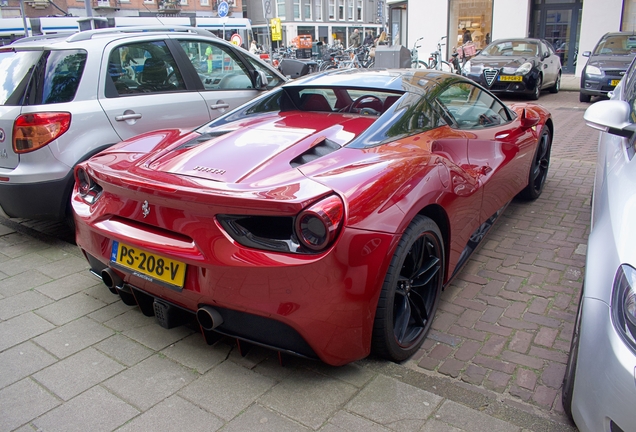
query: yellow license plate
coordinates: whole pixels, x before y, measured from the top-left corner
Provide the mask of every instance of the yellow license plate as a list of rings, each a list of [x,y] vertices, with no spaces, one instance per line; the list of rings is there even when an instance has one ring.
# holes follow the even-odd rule
[[[111,263],[116,266],[132,272],[132,274],[148,281],[172,288],[182,289],[185,281],[186,264],[182,262],[151,253],[123,243],[113,241],[111,252]]]
[[[613,79],[615,80],[610,80],[610,83],[608,83],[612,86],[617,86],[619,84],[620,80],[618,79]]]
[[[523,77],[521,76],[504,76],[500,75],[498,79],[500,80],[498,81],[510,81],[519,82],[523,81]]]

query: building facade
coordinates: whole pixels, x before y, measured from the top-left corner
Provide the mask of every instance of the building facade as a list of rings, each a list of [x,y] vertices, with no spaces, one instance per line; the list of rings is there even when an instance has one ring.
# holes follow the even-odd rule
[[[436,49],[438,41],[442,41],[445,59],[451,53],[453,48],[462,44],[465,32],[469,32],[477,47],[483,47],[491,40],[514,37],[534,37],[543,38],[551,42],[561,57],[565,73],[574,73],[579,76],[586,60],[581,54],[585,51],[591,51],[604,33],[612,31],[634,31],[636,27],[636,0],[387,0],[390,36],[392,41],[410,47],[422,36],[420,57],[427,58],[429,53]]]
[[[282,39],[278,44],[289,46],[297,35],[310,35],[313,40],[319,40],[327,44],[339,42],[347,47],[349,38],[354,29],[358,29],[363,40],[366,31],[377,37],[383,29],[387,20],[385,0],[224,0],[230,5],[228,17],[250,18],[257,41],[265,47],[270,46],[270,34],[269,30],[270,18],[280,18],[282,25]],[[218,17],[218,4],[223,0],[91,0],[88,12],[84,0],[25,0],[24,5],[25,16],[32,18],[56,16],[71,16],[84,17],[88,15],[99,17],[152,17],[157,16],[176,17]],[[0,17],[8,18],[21,17],[20,0],[0,0]]]
[[[266,47],[268,43],[268,34],[269,18],[280,18],[282,26],[282,45],[289,46],[298,35],[310,35],[314,41],[321,41],[326,44],[331,44],[339,42],[347,46],[349,38],[354,29],[358,29],[364,39],[365,32],[371,32],[374,37],[380,34],[386,22],[386,4],[384,0],[243,0],[246,4],[246,17],[250,19],[258,41]]]
[[[101,17],[132,17],[137,16],[141,17],[160,16],[189,16],[216,17],[218,4],[222,0],[88,0],[90,4],[90,15]],[[25,16],[32,18],[54,16],[76,16],[83,17],[88,15],[84,0],[25,0],[24,5]],[[20,0],[0,0],[0,18],[21,17],[20,6]],[[225,0],[229,6],[229,17],[243,17],[244,0]]]

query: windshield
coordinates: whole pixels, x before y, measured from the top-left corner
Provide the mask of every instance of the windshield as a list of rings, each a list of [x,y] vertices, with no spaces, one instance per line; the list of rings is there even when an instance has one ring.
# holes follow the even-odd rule
[[[0,51],[0,105],[17,105],[20,101],[13,101],[12,94],[17,93],[16,89],[35,65],[42,54],[42,51],[16,52],[12,50],[6,50],[4,49]],[[21,99],[22,95],[21,93],[17,99]],[[8,104],[7,102],[11,97],[11,100]]]
[[[512,41],[508,40],[509,41],[497,41],[488,46],[483,50],[482,50],[480,55],[485,56],[537,56],[539,46],[535,42],[523,40],[516,40]]]
[[[636,54],[636,35],[615,35],[607,35],[600,40],[594,51],[593,55],[632,55]]]

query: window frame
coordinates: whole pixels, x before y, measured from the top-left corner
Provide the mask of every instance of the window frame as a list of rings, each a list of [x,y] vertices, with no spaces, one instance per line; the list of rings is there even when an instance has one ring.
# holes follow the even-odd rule
[[[303,20],[307,20],[311,22],[313,14],[312,8],[313,8],[312,0],[302,0],[301,9],[301,15]]]
[[[217,43],[208,40],[184,38],[179,38],[175,40],[185,54],[187,59],[191,66],[201,78],[201,74],[210,74],[210,78],[217,78],[226,71],[226,67],[225,63],[226,57],[230,57],[230,64],[233,71],[242,72],[249,81],[251,87],[239,87],[235,88],[229,87],[206,87],[206,84],[211,84],[201,80],[204,86],[199,90],[203,92],[216,91],[226,91],[254,89],[254,84],[252,72],[245,63],[242,57],[233,49],[221,43]],[[202,52],[204,57],[207,52],[207,46],[213,47],[211,54],[213,57],[211,61],[206,59],[206,70],[199,70],[204,66],[195,64],[188,54],[185,44],[198,44],[202,50],[197,50],[197,54],[200,56]],[[221,69],[214,69],[215,56],[222,55],[221,65]],[[214,80],[210,83],[220,84],[222,80],[217,83]],[[199,56],[198,63],[204,60]],[[221,70],[221,74],[217,73]]]
[[[276,15],[277,17],[282,19],[286,19],[286,1],[284,0],[277,0],[276,3]],[[281,15],[281,11],[282,9],[282,13]]]
[[[88,55],[87,50],[80,48],[71,48],[73,49],[36,51],[40,55],[32,57],[37,61],[32,64],[32,71],[25,74],[20,82],[12,91],[16,93],[7,98],[6,105],[14,106],[13,100],[20,100],[15,105],[29,106],[34,105],[47,105],[71,102],[75,100],[79,86],[84,77]],[[77,59],[80,63],[74,74],[62,74],[59,68],[72,56],[81,56]],[[62,98],[66,83],[61,80],[65,77],[74,80],[75,84],[71,92],[65,94],[66,98]],[[58,77],[60,78],[57,94],[55,82]],[[50,99],[57,95],[57,99]]]
[[[464,131],[484,130],[493,127],[499,127],[511,123],[516,117],[507,106],[491,93],[475,83],[464,81],[459,81],[448,84],[435,98],[435,103],[443,113],[452,128]],[[456,86],[467,86],[471,87],[466,100],[458,100],[456,103],[459,108],[460,104],[462,109],[470,114],[480,108],[477,104],[481,104],[485,108],[481,114],[473,118],[469,117],[462,119],[457,118],[459,110],[450,109],[449,104],[442,99],[445,92]],[[487,114],[488,110],[499,117],[502,121],[490,124],[486,123],[492,116]],[[481,95],[485,95],[492,99],[491,104],[482,104]],[[505,119],[501,114],[502,110],[507,115]],[[494,105],[499,105],[497,110],[492,109]],[[480,93],[476,95],[472,94],[476,91]]]
[[[314,1],[313,5],[314,9],[314,13],[315,21],[323,21],[323,5],[322,0],[312,0]]]
[[[300,21],[302,18],[302,9],[301,0],[293,0],[292,4],[292,8],[293,16],[294,21]]]
[[[189,70],[184,70],[179,53],[174,51],[171,40],[159,39],[141,41],[124,41],[109,48],[110,51],[106,60],[109,67],[107,67],[105,81],[105,98],[132,97],[157,94],[167,94],[175,92],[186,92],[190,87],[188,80]],[[144,84],[140,79],[139,73],[143,74],[146,61],[148,58],[158,58],[153,54],[158,54],[159,50],[166,67],[166,73],[168,77],[173,73],[178,86],[174,88],[156,89],[156,91],[151,91],[144,90]],[[142,70],[134,71],[134,77],[130,78],[138,84],[131,92],[125,91],[131,89],[130,87],[126,88],[120,87],[115,83],[120,79],[115,80],[109,70],[111,64],[120,67],[125,71],[133,65],[126,65],[126,60],[122,56],[123,48],[138,50],[142,50],[152,53],[150,57],[143,56],[145,62],[141,63],[134,61],[135,65],[142,65]],[[168,68],[172,68],[172,73],[168,72]],[[154,47],[150,49],[142,48],[144,47]],[[118,59],[119,63],[115,63]]]

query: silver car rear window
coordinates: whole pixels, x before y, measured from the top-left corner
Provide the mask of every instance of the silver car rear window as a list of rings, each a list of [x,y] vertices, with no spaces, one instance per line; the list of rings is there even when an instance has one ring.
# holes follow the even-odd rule
[[[0,53],[0,104],[13,106],[24,105],[36,105],[69,102],[74,99],[84,68],[87,54],[84,50],[37,51],[2,51]]]
[[[16,52],[12,50],[2,50],[0,53],[0,105],[19,105],[22,98],[25,82],[25,77],[30,74],[42,54],[42,51],[30,51]],[[23,82],[22,91],[16,102],[16,88]]]

